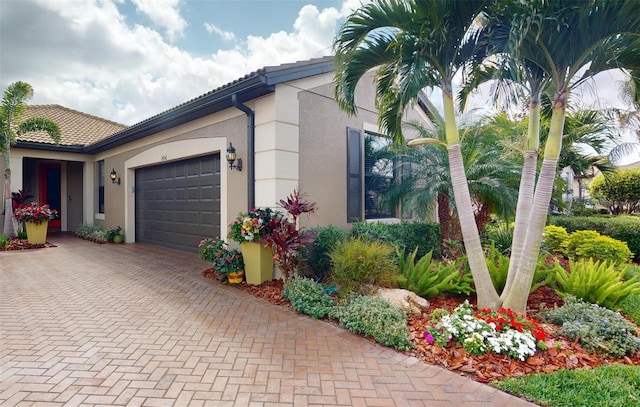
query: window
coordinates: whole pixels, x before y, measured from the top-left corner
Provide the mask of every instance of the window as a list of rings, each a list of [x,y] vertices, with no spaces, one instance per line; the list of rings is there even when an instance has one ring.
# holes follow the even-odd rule
[[[105,169],[105,165],[104,160],[100,160],[102,161],[98,161],[98,213],[104,214],[104,202],[105,204],[104,195],[104,185]]]
[[[390,187],[396,175],[395,154],[388,149],[389,141],[383,137],[374,134],[364,133],[360,130],[355,128],[347,128],[347,222],[352,222],[364,219],[371,219],[392,218],[396,216],[396,210],[390,205],[385,203],[383,198],[384,194]]]
[[[389,140],[381,136],[365,133],[364,140],[364,199],[365,219],[369,219],[392,218],[396,216],[394,208],[384,201],[384,195],[388,190],[392,184],[395,176],[395,154],[389,148]]]

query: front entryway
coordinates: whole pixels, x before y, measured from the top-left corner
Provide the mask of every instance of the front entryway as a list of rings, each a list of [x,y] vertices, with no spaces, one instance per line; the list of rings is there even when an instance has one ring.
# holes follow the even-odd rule
[[[205,237],[215,237],[220,235],[220,154],[214,154],[168,163],[135,169],[135,202],[136,226],[135,231],[136,241],[185,251],[196,252],[199,241]]]

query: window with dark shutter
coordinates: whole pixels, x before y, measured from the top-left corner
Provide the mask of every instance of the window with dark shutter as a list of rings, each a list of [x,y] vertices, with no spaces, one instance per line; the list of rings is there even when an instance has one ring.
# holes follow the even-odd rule
[[[347,221],[352,222],[362,220],[363,216],[363,211],[362,207],[363,199],[363,179],[362,140],[361,129],[348,127],[347,130]]]

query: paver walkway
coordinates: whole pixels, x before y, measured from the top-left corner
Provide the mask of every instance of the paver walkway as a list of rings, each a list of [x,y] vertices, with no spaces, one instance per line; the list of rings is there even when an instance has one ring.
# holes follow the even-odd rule
[[[0,406],[105,405],[168,406],[533,406],[522,400],[378,345],[324,322],[314,320],[202,277],[201,272],[207,267],[197,256],[140,244],[102,245],[59,234],[49,237],[55,248],[0,253]]]

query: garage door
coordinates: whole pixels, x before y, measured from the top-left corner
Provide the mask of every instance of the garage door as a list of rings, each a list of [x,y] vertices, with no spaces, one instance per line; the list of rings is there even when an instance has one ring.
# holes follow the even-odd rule
[[[136,241],[185,251],[196,252],[199,241],[204,237],[216,237],[220,235],[220,155],[216,154],[137,169],[135,185]]]

